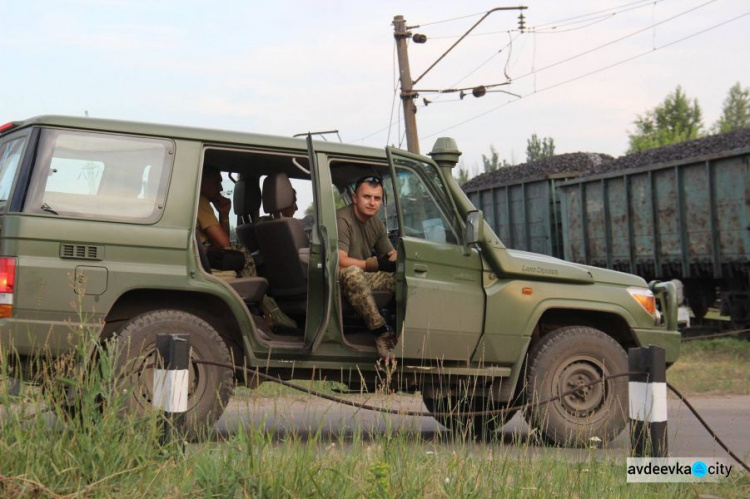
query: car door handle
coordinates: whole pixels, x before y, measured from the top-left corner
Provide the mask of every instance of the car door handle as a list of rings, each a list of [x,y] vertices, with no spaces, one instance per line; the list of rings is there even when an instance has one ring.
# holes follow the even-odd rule
[[[414,267],[414,271],[417,273],[426,273],[428,270],[428,266],[425,264],[415,264]]]

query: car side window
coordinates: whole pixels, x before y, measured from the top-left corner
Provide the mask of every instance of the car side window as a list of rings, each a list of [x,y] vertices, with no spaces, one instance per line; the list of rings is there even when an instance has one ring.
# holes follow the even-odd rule
[[[170,172],[173,145],[169,140],[63,130],[44,130],[24,211],[79,218],[152,223],[159,219],[163,210]]]
[[[0,145],[0,210],[5,206],[9,198],[12,187],[24,148],[26,137],[21,137],[16,139],[10,140]]]
[[[398,159],[396,163],[397,186],[399,200],[404,222],[403,235],[409,237],[415,237],[438,243],[446,243],[457,244],[459,241],[455,227],[455,215],[440,204],[439,197],[446,194],[441,192],[442,182],[434,185],[418,171],[427,167],[425,164],[422,169],[415,161]]]

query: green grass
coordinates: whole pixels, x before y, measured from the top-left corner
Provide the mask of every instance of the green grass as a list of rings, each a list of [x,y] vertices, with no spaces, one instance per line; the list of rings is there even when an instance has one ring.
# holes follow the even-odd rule
[[[157,421],[152,418],[114,423],[114,419],[89,428],[33,422],[24,426],[5,421],[0,432],[0,494],[4,497],[52,497],[66,495],[81,497],[377,497],[694,497],[703,494],[725,497],[746,497],[750,490],[749,478],[736,472],[730,482],[719,484],[625,484],[625,463],[594,458],[594,453],[585,453],[579,461],[569,463],[527,451],[524,447],[493,445],[480,447],[459,441],[431,442],[409,432],[385,435],[370,439],[359,433],[348,439],[332,440],[315,435],[303,439],[293,434],[280,440],[273,434],[252,429],[240,431],[225,441],[189,445],[184,453],[178,445],[159,447]]]
[[[425,439],[419,431],[410,428],[369,433],[361,428],[344,437],[332,437],[328,430],[302,434],[269,432],[262,427],[241,428],[224,440],[209,440],[185,445],[179,440],[161,446],[159,442],[161,432],[158,414],[122,415],[120,395],[108,380],[110,358],[102,351],[98,363],[81,372],[60,366],[43,380],[51,387],[63,381],[80,396],[79,415],[68,418],[53,391],[23,388],[22,397],[11,397],[0,389],[0,497],[333,497],[337,498],[444,497],[636,497],[689,497],[710,496],[737,498],[750,496],[750,475],[734,470],[729,481],[717,484],[626,484],[625,455],[615,459],[584,450],[571,460],[565,459],[555,449],[546,450],[523,443],[490,442],[483,445],[442,434],[437,440]],[[683,363],[696,371],[710,371],[708,362],[722,361],[735,366],[747,362],[749,346],[734,340],[715,340],[685,345]],[[267,382],[258,391],[240,390],[241,398],[285,396],[289,389]],[[334,392],[336,383],[309,382],[309,386]],[[6,358],[0,360],[0,381],[10,365]],[[687,383],[671,379],[682,390]]]
[[[667,372],[667,380],[686,395],[750,395],[750,341],[731,338],[718,338],[683,342],[679,359]]]

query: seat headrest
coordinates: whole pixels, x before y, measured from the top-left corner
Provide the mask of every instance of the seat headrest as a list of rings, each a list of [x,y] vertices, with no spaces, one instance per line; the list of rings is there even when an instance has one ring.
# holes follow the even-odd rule
[[[264,212],[269,214],[280,211],[289,207],[294,203],[294,190],[288,177],[285,173],[278,173],[267,176],[263,183],[262,202]]]
[[[258,211],[261,205],[261,192],[259,184],[256,179],[246,180],[248,179],[241,179],[234,184],[233,201],[233,210],[236,215],[247,215],[252,214]]]

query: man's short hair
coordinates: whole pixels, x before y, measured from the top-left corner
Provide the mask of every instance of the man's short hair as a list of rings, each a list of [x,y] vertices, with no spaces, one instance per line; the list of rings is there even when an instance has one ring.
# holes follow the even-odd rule
[[[374,175],[368,175],[360,178],[356,181],[354,191],[357,192],[360,186],[364,183],[368,184],[372,187],[380,186],[384,189],[383,180],[380,176]]]

